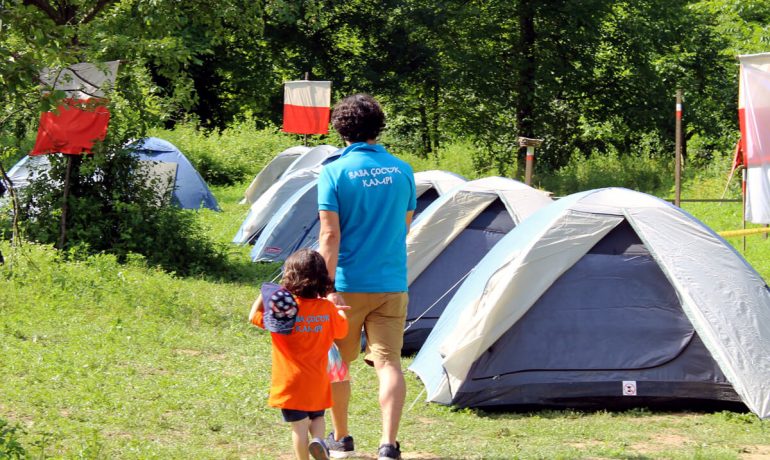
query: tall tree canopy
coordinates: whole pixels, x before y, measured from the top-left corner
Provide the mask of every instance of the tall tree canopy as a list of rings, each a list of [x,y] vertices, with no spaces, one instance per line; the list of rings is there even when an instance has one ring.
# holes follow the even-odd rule
[[[335,97],[358,91],[374,92],[388,107],[391,140],[428,155],[452,138],[472,140],[485,152],[476,159],[480,171],[514,175],[520,136],[543,138],[538,167],[552,169],[566,163],[572,155],[612,149],[624,154],[650,148],[653,154],[669,151],[673,135],[673,97],[679,87],[685,92],[688,138],[697,136],[713,149],[724,149],[736,128],[735,111],[737,84],[736,54],[770,50],[770,3],[758,0],[689,0],[678,2],[659,0],[441,0],[346,0],[225,0],[215,3],[199,0],[1,0],[0,5],[0,71],[5,133],[35,126],[32,104],[35,72],[41,67],[90,60],[121,59],[121,81],[132,80],[131,97],[143,101],[142,121],[150,125],[194,118],[207,128],[222,128],[246,114],[261,125],[280,124],[282,81],[309,76],[333,81]],[[11,123],[9,113],[29,113]]]

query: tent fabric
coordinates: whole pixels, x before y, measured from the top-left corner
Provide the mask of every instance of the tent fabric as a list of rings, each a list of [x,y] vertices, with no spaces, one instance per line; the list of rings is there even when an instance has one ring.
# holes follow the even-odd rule
[[[176,165],[176,172],[173,184],[172,202],[185,209],[198,209],[204,207],[216,211],[220,210],[216,199],[201,176],[192,164],[178,148],[168,141],[154,137],[149,137],[133,143],[130,147],[139,160],[160,163],[172,163]]]
[[[179,149],[169,142],[158,138],[150,137],[133,143],[129,148],[145,167],[150,169],[150,177],[159,177],[158,174],[169,174],[173,170],[173,183],[172,202],[176,205],[186,209],[197,209],[204,207],[214,210],[220,210],[217,201],[202,178],[194,167]],[[16,163],[9,173],[15,187],[22,188],[26,186],[37,177],[40,172],[49,170],[51,166],[46,156],[26,156]]]
[[[315,179],[297,189],[275,213],[260,233],[250,253],[252,262],[266,262],[285,261],[287,257],[297,250],[306,247],[310,247],[318,241],[319,222],[318,218],[317,191],[317,180]]]
[[[20,160],[9,170],[7,174],[15,189],[21,189],[27,186],[32,182],[34,182],[40,173],[49,170],[51,166],[50,161],[47,156],[25,156]]]
[[[282,178],[265,191],[251,206],[247,215],[233,239],[232,242],[238,244],[245,244],[255,240],[280,208],[300,189],[310,183],[316,181],[320,172],[320,167],[300,169]]]
[[[318,229],[317,182],[314,180],[301,187],[298,182],[293,185],[300,186],[273,215],[260,233],[251,252],[251,258],[253,262],[272,261],[284,261],[292,252],[305,247],[312,247],[318,240]],[[415,173],[415,177],[418,205],[418,210],[423,209],[441,194],[464,182],[463,178],[455,174],[444,171],[426,171]]]
[[[407,262],[410,299],[408,307],[403,352],[407,354],[418,350],[428,333],[459,285],[482,257],[506,234],[520,222],[540,207],[546,206],[552,201],[545,193],[510,179],[491,177],[463,183],[443,195],[418,216],[407,238]]]
[[[301,155],[310,150],[310,147],[304,146],[295,146],[286,149],[275,156],[254,178],[246,190],[241,204],[252,204],[266,190],[281,177],[288,167]]]
[[[329,145],[320,145],[310,149],[302,155],[296,158],[286,169],[286,170],[281,177],[285,177],[299,170],[318,167],[336,158],[341,154],[342,150],[337,147]]]
[[[457,403],[457,395],[469,402],[468,386],[495,392],[478,377],[468,384],[469,372],[488,365],[478,362],[492,347],[505,354],[500,339],[517,326],[525,315],[547,314],[537,306],[561,283],[571,286],[560,294],[575,299],[572,305],[580,306],[580,296],[589,303],[633,312],[633,324],[649,330],[655,314],[660,313],[660,305],[678,302],[689,326],[668,306],[656,321],[665,329],[654,339],[645,340],[643,334],[613,329],[614,339],[606,345],[618,354],[617,343],[624,337],[636,345],[635,363],[628,358],[609,375],[617,380],[590,383],[590,360],[573,369],[548,376],[559,381],[516,387],[520,394],[530,395],[556,385],[563,390],[565,383],[582,392],[589,383],[620,389],[623,380],[638,380],[639,395],[643,397],[646,386],[661,396],[681,395],[712,398],[736,393],[747,407],[762,418],[770,417],[770,330],[770,291],[761,276],[723,239],[684,211],[649,195],[618,188],[608,188],[574,194],[549,205],[517,226],[487,254],[453,297],[411,366],[427,387],[428,400],[448,404]],[[625,224],[632,230],[647,253],[631,252],[622,256],[625,271],[635,263],[647,267],[647,274],[620,276],[620,268],[608,265],[594,248],[604,237]],[[630,293],[620,300],[598,293],[601,281],[581,282],[579,267],[588,264],[605,268],[600,273],[605,277],[613,275],[628,281]],[[687,374],[681,383],[664,380],[677,364],[659,364],[689,340],[683,353],[694,360],[676,372]],[[572,339],[569,315],[558,323]],[[564,358],[540,355],[540,367]],[[545,371],[534,369],[522,379],[533,379]],[[584,340],[600,340],[596,332],[583,334]],[[497,396],[514,399],[512,387]],[[542,346],[549,350],[552,345],[545,336]],[[582,320],[571,312],[572,323]],[[655,297],[661,294],[667,299],[664,303]],[[651,350],[638,350],[648,344]],[[654,367],[642,373],[645,365]],[[497,384],[509,377],[501,376]],[[553,365],[566,366],[567,361]],[[653,288],[644,285],[653,281]]]
[[[770,223],[770,132],[767,128],[770,123],[770,53],[739,56],[740,66],[739,93],[739,118],[741,133],[741,149],[744,155],[743,164],[746,168],[746,200],[745,219],[754,223]]]
[[[408,280],[410,285],[423,271],[463,229],[490,204],[499,198],[514,220],[519,222],[541,207],[546,205],[552,201],[545,193],[532,188],[520,182],[500,177],[490,177],[467,182],[447,193],[428,207],[419,219],[415,220],[408,236],[407,246],[408,258]]]

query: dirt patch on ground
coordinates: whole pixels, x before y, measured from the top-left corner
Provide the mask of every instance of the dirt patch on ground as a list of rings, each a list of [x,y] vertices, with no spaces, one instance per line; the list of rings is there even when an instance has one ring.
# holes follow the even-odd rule
[[[742,453],[738,457],[743,460],[770,460],[770,445],[755,445],[753,446],[748,446],[744,448]]]
[[[670,448],[680,448],[689,444],[693,444],[691,440],[683,436],[669,433],[661,433],[654,436],[646,442],[635,443],[630,446],[633,451],[643,454],[649,454],[658,452]]]
[[[586,449],[595,447],[600,446],[604,444],[603,442],[590,440],[588,441],[579,442],[573,443],[569,443],[568,445],[577,449],[583,450]]]
[[[180,355],[191,356],[198,356],[202,354],[202,351],[198,350],[190,349],[175,349],[174,348],[173,353]]]

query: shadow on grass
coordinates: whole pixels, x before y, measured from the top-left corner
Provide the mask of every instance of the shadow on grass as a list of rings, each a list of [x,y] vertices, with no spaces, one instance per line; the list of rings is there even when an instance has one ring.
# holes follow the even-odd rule
[[[454,409],[455,411],[471,413],[479,417],[492,419],[515,420],[535,417],[545,419],[576,419],[584,416],[605,413],[611,416],[617,416],[638,418],[653,417],[663,415],[690,414],[705,414],[726,413],[733,414],[737,417],[751,414],[749,410],[743,403],[737,402],[702,400],[671,400],[647,401],[633,405],[625,404],[615,404],[615,400],[593,401],[589,404],[583,404],[578,406],[526,405],[497,406],[493,408],[470,408]]]

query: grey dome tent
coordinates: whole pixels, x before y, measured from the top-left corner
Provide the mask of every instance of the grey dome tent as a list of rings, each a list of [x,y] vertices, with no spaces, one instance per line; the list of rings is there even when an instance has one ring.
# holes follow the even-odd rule
[[[503,238],[486,256],[457,291],[410,367],[426,386],[428,400],[445,404],[486,408],[534,405],[577,407],[588,406],[609,408],[674,403],[698,409],[704,401],[729,404],[741,402],[760,417],[770,418],[770,292],[763,278],[723,239],[684,211],[652,196],[618,187],[578,193],[557,201],[533,215]]]
[[[295,146],[286,149],[278,154],[266,165],[262,169],[255,177],[247,188],[241,204],[252,204],[273,184],[281,177],[289,166],[300,156],[311,149],[307,146]]]
[[[314,246],[318,239],[318,226],[317,181],[314,180],[303,185],[295,184],[298,188],[273,215],[259,235],[251,252],[251,261],[283,261],[293,252],[301,248]],[[417,200],[416,216],[433,201],[443,194],[466,181],[460,176],[450,172],[433,170],[415,173]]]
[[[459,285],[476,264],[502,237],[531,214],[552,201],[547,194],[514,180],[498,177],[487,177],[462,184],[434,201],[416,220],[407,237],[409,300],[402,352],[406,354],[417,352]]]
[[[204,207],[214,210],[219,210],[218,203],[203,179],[191,163],[179,149],[169,142],[155,137],[149,137],[132,143],[129,147],[134,154],[150,172],[152,176],[161,178],[161,180],[169,179],[170,185],[173,189],[171,195],[172,202],[179,207],[187,209],[197,209]],[[25,156],[9,171],[9,175],[15,188],[20,189],[25,187],[41,173],[50,169],[51,165],[47,155]]]

